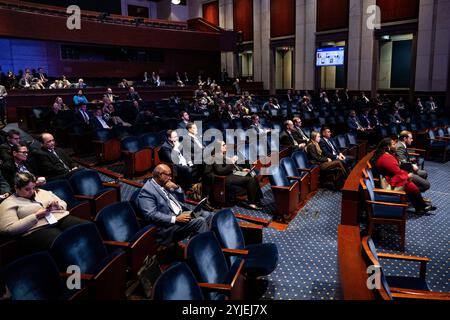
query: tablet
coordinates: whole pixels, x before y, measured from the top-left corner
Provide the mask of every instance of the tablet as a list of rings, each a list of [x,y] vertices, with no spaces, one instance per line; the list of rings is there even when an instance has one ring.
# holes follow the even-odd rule
[[[195,218],[199,217],[200,212],[203,206],[207,203],[208,197],[206,197],[202,199],[191,212],[191,216],[194,218]]]

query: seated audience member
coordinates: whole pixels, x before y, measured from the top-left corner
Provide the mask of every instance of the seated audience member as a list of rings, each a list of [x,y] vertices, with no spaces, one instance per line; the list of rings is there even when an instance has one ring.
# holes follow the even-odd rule
[[[26,172],[34,174],[33,170],[28,162],[28,157],[29,153],[28,148],[26,144],[21,142],[12,147],[12,160],[3,164],[1,170],[4,177],[10,186],[14,186],[14,180],[17,173],[21,173]],[[46,182],[44,177],[38,177],[38,186]]]
[[[75,162],[68,156],[65,153],[62,149],[56,147],[56,143],[54,138],[52,134],[46,133],[42,133],[40,137],[41,144],[41,148],[36,154],[36,160],[39,172],[50,180],[65,178],[78,168]]]
[[[334,143],[331,138],[332,133],[331,132],[330,128],[326,127],[322,127],[322,137],[320,140],[319,145],[322,151],[322,155],[327,158],[329,158],[332,160],[336,160],[345,161],[346,159],[345,155],[342,154],[339,150],[339,149]]]
[[[260,124],[260,119],[258,115],[257,114],[253,114],[251,117],[251,121],[252,123],[249,128],[250,129],[254,129],[258,135],[263,134],[264,134],[271,131],[271,129],[265,128]]]
[[[37,71],[36,77],[41,80],[44,85],[48,82],[47,74],[45,73],[44,72],[43,68],[38,68],[38,73]]]
[[[421,114],[423,114],[425,110],[425,109],[420,98],[417,98],[416,101],[414,109],[416,113]]]
[[[360,101],[363,104],[368,104],[370,101],[365,94],[365,92],[361,92]]]
[[[141,107],[143,108],[139,108],[139,112],[135,120],[135,124],[138,125],[153,125],[157,122],[158,117],[154,115],[154,114],[149,107]],[[139,103],[135,100],[133,103],[134,107],[135,106]]]
[[[3,176],[1,170],[0,172],[0,203],[5,199],[11,194],[11,189],[9,184]]]
[[[377,108],[373,108],[371,111],[369,119],[370,119],[370,122],[373,127],[373,128],[377,128],[383,125],[380,120],[378,116],[378,110]]]
[[[7,141],[1,145],[0,146],[0,162],[4,163],[12,160],[12,147],[20,142],[20,132],[14,129],[12,129],[7,132]]]
[[[74,104],[76,107],[82,104],[87,104],[89,103],[87,99],[84,95],[82,90],[78,90],[77,95],[74,96],[73,99]]]
[[[104,94],[104,98],[108,98],[111,102],[112,103],[114,103],[116,98],[117,100],[119,97],[118,95],[114,95],[111,88],[107,88],[107,92]]]
[[[26,73],[24,74],[23,75],[21,79],[20,79],[18,84],[20,88],[25,89],[30,89],[32,85],[31,80],[31,78]]]
[[[34,78],[32,84],[31,89],[36,90],[41,90],[45,89],[45,87],[41,79]]]
[[[345,180],[348,176],[348,172],[342,162],[338,160],[333,160],[325,156],[324,155],[321,148],[319,144],[321,139],[319,132],[313,131],[311,134],[311,138],[306,148],[307,153],[309,161],[313,164],[320,165],[321,176],[323,174],[327,177],[331,176],[334,189],[340,190],[344,184]]]
[[[87,86],[85,82],[84,84],[84,80],[80,78],[76,84],[74,86],[75,88],[82,89],[87,88]]]
[[[238,156],[228,157],[226,156],[227,148],[225,141],[217,141],[211,155],[213,157],[210,160],[213,164],[206,165],[204,175],[207,179],[213,179],[213,175],[226,176],[225,181],[226,189],[232,192],[235,187],[240,187],[246,190],[248,198],[248,204],[251,209],[258,210],[262,210],[260,199],[264,198],[257,178],[249,174],[244,176],[235,174],[235,172],[245,172],[250,173],[250,169],[242,168],[237,165]],[[217,151],[221,151],[217,154],[215,152]]]
[[[44,120],[47,131],[54,131],[54,130],[57,126],[61,126],[61,124],[59,120],[63,121],[61,111],[64,107],[65,106],[61,97],[57,97],[54,103],[51,108],[44,116]]]
[[[76,123],[81,125],[86,128],[89,127],[91,118],[88,111],[87,112],[87,108],[86,104],[81,104],[77,111],[75,113],[75,121]]]
[[[111,129],[111,127],[109,123],[103,118],[103,113],[101,107],[98,107],[94,110],[93,117],[90,118],[89,122],[90,126],[93,130],[104,129]]]
[[[394,108],[389,115],[389,124],[396,124],[405,123],[405,121],[401,116],[399,112],[399,110],[394,107]]]
[[[49,89],[61,89],[63,88],[63,84],[62,80],[55,79],[53,83],[49,86]]]
[[[426,102],[425,107],[425,112],[428,113],[434,113],[438,111],[438,107],[434,100],[432,96],[430,96],[428,101]]]
[[[137,102],[141,102],[143,101],[140,96],[138,92],[135,91],[134,87],[130,87],[129,89],[129,93],[127,95],[127,100],[133,101],[134,100],[139,101]]]
[[[104,100],[104,105],[102,109],[103,114],[103,118],[108,122],[112,123],[114,127],[115,126],[118,126],[131,127],[131,124],[122,120],[122,119],[117,113],[113,105],[109,99],[105,97]]]
[[[127,80],[126,79],[122,79],[122,80],[118,85],[119,88],[129,88],[129,85]]]
[[[309,138],[303,130],[302,127],[302,121],[300,117],[294,117],[293,120],[294,128],[300,135],[303,141],[309,141]]]
[[[361,115],[359,120],[360,120],[359,122],[363,128],[367,131],[369,131],[373,129],[373,127],[369,117],[369,109],[365,109]]]
[[[350,130],[356,132],[360,132],[362,133],[366,131],[366,130],[360,122],[356,115],[356,114],[355,110],[351,110],[348,117],[347,122],[347,124]]]
[[[394,155],[396,151],[396,141],[389,138],[384,138],[378,145],[372,158],[370,161],[372,165],[379,174],[383,175],[391,188],[397,190],[404,190],[415,209],[416,213],[422,215],[427,213],[436,209],[435,207],[425,202],[418,187],[411,181],[413,177],[413,173],[408,173],[400,168],[398,159]]]
[[[411,181],[419,188],[420,192],[425,192],[430,188],[430,184],[427,179],[428,175],[426,171],[420,169],[416,163],[413,164],[408,152],[408,147],[410,147],[412,143],[413,139],[412,133],[408,131],[402,131],[399,136],[399,139],[396,145],[396,149],[395,153],[401,165],[406,163],[410,170],[404,170],[413,174]]]
[[[147,181],[139,193],[138,198],[138,205],[143,215],[145,220],[157,226],[158,230],[157,237],[160,244],[167,246],[199,233],[204,232],[209,230],[210,221],[212,217],[212,212],[202,211],[197,217],[193,217],[190,212],[180,200],[183,196],[183,190],[172,181],[172,173],[168,165],[160,164],[153,171],[153,178]]]
[[[178,125],[178,129],[186,129],[186,127],[189,122],[189,113],[185,111],[182,111],[180,114],[181,121]]]
[[[15,193],[9,197],[0,204],[0,233],[3,233],[11,237],[20,236],[20,241],[23,247],[27,251],[33,252],[37,251],[48,250],[50,246],[58,235],[68,228],[75,225],[88,222],[70,215],[67,210],[67,204],[50,191],[36,188],[36,179],[31,173],[18,173],[15,178]]]
[[[293,121],[287,119],[284,123],[284,129],[280,135],[280,144],[284,146],[288,146],[292,147],[294,151],[301,149],[304,149],[308,140],[303,138],[297,130],[295,130]]]
[[[190,160],[189,162],[183,157],[182,145],[179,141],[178,135],[175,130],[168,130],[166,133],[166,140],[162,145],[159,151],[159,157],[162,162],[173,164],[174,174],[176,178],[176,182],[180,184],[184,190],[190,190],[193,181],[199,181],[198,177],[194,177],[193,164]]]

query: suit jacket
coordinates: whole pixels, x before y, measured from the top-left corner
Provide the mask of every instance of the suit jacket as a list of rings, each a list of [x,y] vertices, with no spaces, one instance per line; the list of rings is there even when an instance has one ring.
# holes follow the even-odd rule
[[[353,118],[352,117],[348,117],[347,122],[348,127],[352,130],[357,130],[361,125],[358,120],[357,117]],[[359,127],[358,125],[359,123]]]
[[[4,163],[8,162],[12,160],[11,150],[11,146],[7,143],[9,142],[5,142],[4,144],[0,145],[0,161]]]
[[[100,121],[97,118],[97,117],[92,116],[89,121],[89,124],[92,129],[95,130],[101,129],[105,129],[102,125]],[[112,126],[107,122],[109,121],[104,120],[111,129]]]
[[[325,141],[325,138],[322,138],[319,143],[319,145],[322,151],[322,156],[329,158],[333,160],[336,160],[340,152],[338,147],[334,144],[332,140],[328,140],[333,146],[335,150],[336,154],[337,155],[333,155],[333,151],[329,144]]]
[[[407,149],[403,144],[403,143],[399,141],[396,145],[396,153],[397,159],[401,162],[410,162],[410,157]]]
[[[1,172],[0,173],[0,195],[7,193],[10,193],[11,191],[10,185],[8,184],[6,180],[3,176]]]
[[[180,129],[186,129],[187,123],[186,123],[183,121],[182,121],[178,124],[177,128]]]
[[[172,163],[180,166],[180,162],[177,153],[174,149],[172,145],[167,141],[165,141],[161,146],[160,150],[159,151],[159,157],[161,161],[168,163]],[[182,147],[180,147],[180,152],[182,155]],[[172,154],[174,154],[173,156],[172,158]],[[186,158],[186,162],[188,161]]]
[[[1,167],[1,172],[4,178],[11,188],[12,190],[14,186],[14,184],[15,176],[18,171],[18,169],[14,161],[11,160],[3,164],[2,169]],[[37,174],[30,168],[30,167],[28,163],[24,163],[24,165],[29,172],[35,175]]]
[[[169,203],[169,200],[166,194],[162,191],[154,180],[150,179],[145,184],[139,193],[137,198],[138,206],[140,209],[145,220],[155,224],[159,229],[158,235],[163,239],[163,243],[171,243],[173,236],[173,229],[171,227],[176,225],[171,223],[172,218],[174,215]],[[173,191],[166,191],[169,193],[176,199],[184,211],[190,210],[183,204],[184,200],[184,195],[182,189],[180,188]]]
[[[280,135],[280,144],[284,146],[295,146],[295,142],[299,143],[297,144],[307,143],[307,140],[303,140],[298,131],[295,130],[290,133],[292,134],[289,134],[285,129]]]
[[[39,169],[39,173],[46,177],[54,179],[64,177],[70,172],[69,169],[66,169],[59,159],[52,153],[46,149],[42,148],[36,154],[36,162]],[[65,163],[67,167],[71,169],[76,167],[76,163],[71,159],[67,156],[63,150],[59,148],[55,148],[55,151],[58,155],[61,160]]]
[[[367,128],[371,125],[369,117],[361,116],[359,119],[360,124],[365,128]]]
[[[84,118],[80,110],[77,110],[74,116],[75,120],[76,123],[85,126],[89,126],[90,124],[90,120],[91,120],[93,116],[86,110],[86,112],[89,118],[88,121],[88,123],[86,123]]]
[[[132,93],[128,93],[127,96],[127,100],[141,100],[141,98],[139,94],[137,93],[139,92],[134,92]]]

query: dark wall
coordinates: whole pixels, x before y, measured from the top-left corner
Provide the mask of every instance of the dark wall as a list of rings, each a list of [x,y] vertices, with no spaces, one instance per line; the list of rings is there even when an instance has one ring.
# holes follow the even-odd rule
[[[394,41],[393,44],[392,58],[391,77],[391,88],[409,88],[410,86],[411,69],[412,49],[412,40],[406,40],[404,41]]]
[[[271,0],[270,5],[270,22],[271,38],[284,36],[295,35],[295,14],[296,10],[295,5],[295,0]]]
[[[324,31],[338,29],[348,28],[349,22],[349,0],[317,0],[317,31]]]
[[[253,0],[234,0],[233,7],[233,13],[234,31],[243,31],[243,41],[253,41]]]
[[[63,7],[67,7],[71,5],[77,5],[83,10],[95,11],[102,12],[108,12],[112,14],[121,14],[121,0],[98,0],[94,1],[90,0],[27,0],[27,2],[31,2],[41,4]]]
[[[419,0],[377,0],[377,4],[381,10],[381,23],[413,19],[417,19],[419,14]]]

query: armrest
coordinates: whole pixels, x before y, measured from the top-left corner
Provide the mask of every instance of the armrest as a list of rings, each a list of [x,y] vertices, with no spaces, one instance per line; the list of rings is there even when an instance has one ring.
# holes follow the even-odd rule
[[[80,279],[83,280],[90,280],[94,278],[94,275],[92,274],[80,274]],[[73,275],[74,274],[68,273],[60,272],[60,276],[63,278],[67,278]]]
[[[423,262],[427,263],[428,262],[432,260],[426,257],[412,256],[394,254],[384,253],[377,253],[378,257],[382,258],[398,260],[412,261]]]
[[[95,200],[95,197],[93,196],[77,195],[75,195],[76,200],[77,199],[84,200]]]
[[[399,207],[407,208],[408,206],[407,204],[403,204],[391,203],[376,201],[367,200],[367,203],[372,204],[382,205],[386,206]]]
[[[289,180],[293,180],[300,181],[304,178],[301,177],[293,176],[287,176],[288,181]]]
[[[297,170],[305,172],[311,172],[311,171],[315,169],[313,168],[308,168],[310,169],[306,168],[297,168]]]
[[[397,195],[401,196],[406,195],[406,192],[404,191],[390,190],[375,188],[372,190],[376,193],[384,194],[389,195]]]
[[[425,279],[426,275],[426,270],[427,264],[430,260],[429,258],[416,256],[406,256],[394,254],[383,253],[379,253],[378,256],[380,258],[408,261],[420,262],[420,278]]]
[[[412,156],[418,157],[421,156],[420,154],[412,152],[409,152],[409,155]]]
[[[105,187],[111,187],[120,189],[120,184],[113,182],[102,182],[102,185]]]
[[[415,296],[417,300],[418,299],[422,299],[421,296],[424,296],[424,299],[450,300],[450,293],[446,292],[433,292],[429,291],[419,290],[404,288],[390,287],[390,289],[392,293]]]
[[[224,291],[228,293],[231,292],[232,288],[232,286],[227,284],[206,283],[198,283],[198,284],[201,288],[213,291]]]
[[[261,225],[267,226],[270,222],[270,221],[265,219],[259,218],[254,217],[245,215],[239,213],[235,213],[235,217],[239,219],[240,219],[254,223],[259,224],[263,224]]]
[[[445,294],[426,292],[428,293],[424,293],[396,292],[391,292],[393,298],[406,299],[411,299],[432,300],[450,300],[450,296]]]
[[[109,241],[111,240],[103,240],[103,242],[105,245],[121,247],[122,248],[128,248],[130,244],[129,242]]]
[[[249,251],[248,250],[234,249],[222,248],[222,251],[224,254],[238,256],[244,256],[248,255]]]
[[[407,148],[408,152],[409,150],[413,151],[425,153],[426,151],[425,149],[413,148]]]

